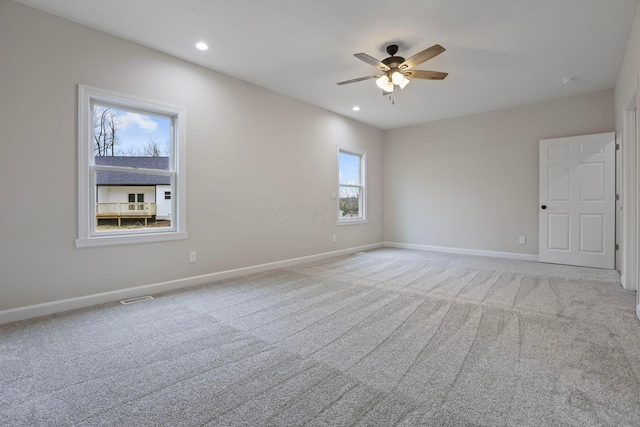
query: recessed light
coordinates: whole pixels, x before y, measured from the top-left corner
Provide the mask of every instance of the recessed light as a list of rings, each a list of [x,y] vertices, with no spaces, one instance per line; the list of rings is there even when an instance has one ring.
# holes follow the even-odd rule
[[[360,109],[360,107],[359,106],[355,106],[351,109],[353,109],[353,111],[359,111]]]
[[[195,45],[197,49],[204,51],[208,49],[209,48],[207,44],[203,42],[199,42]]]

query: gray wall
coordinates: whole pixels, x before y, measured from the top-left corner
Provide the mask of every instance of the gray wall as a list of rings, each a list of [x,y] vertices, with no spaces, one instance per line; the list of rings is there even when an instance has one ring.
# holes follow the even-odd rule
[[[7,0],[0,0],[0,207],[0,310],[134,287],[380,242],[377,231],[381,226],[383,189],[382,176],[382,131],[123,40],[84,27]],[[187,109],[187,212],[188,240],[148,244],[78,249],[73,246],[77,233],[77,117],[77,84],[80,83],[179,105]],[[368,149],[370,223],[365,225],[335,227],[335,201],[331,197],[336,188],[336,143]],[[188,251],[197,251],[198,263],[188,264]],[[279,209],[278,218],[264,214]],[[337,243],[332,243],[331,234],[337,234]]]
[[[538,255],[538,140],[543,139],[612,131],[614,127],[613,91],[609,90],[463,117],[386,131],[384,148],[385,200],[385,241],[433,246]],[[527,245],[518,245],[518,236],[526,236]]]

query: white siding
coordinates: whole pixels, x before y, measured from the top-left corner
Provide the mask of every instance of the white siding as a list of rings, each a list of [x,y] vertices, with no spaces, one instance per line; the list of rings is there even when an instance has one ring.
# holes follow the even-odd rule
[[[128,194],[133,193],[140,194],[140,193],[144,194],[144,202],[153,203],[156,201],[156,194],[154,186],[99,186],[98,191],[98,203],[105,203],[128,202]]]
[[[170,192],[172,188],[168,185],[156,185],[156,219],[165,220],[170,220],[172,217],[172,199],[166,200],[165,197],[165,192]],[[171,198],[173,198],[173,194],[171,194]]]
[[[104,186],[98,186],[97,191],[97,198],[96,202],[110,202],[109,197],[109,191],[110,187]]]

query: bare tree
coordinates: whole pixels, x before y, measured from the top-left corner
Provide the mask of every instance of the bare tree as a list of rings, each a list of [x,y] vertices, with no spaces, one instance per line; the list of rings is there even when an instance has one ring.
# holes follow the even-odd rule
[[[115,156],[115,145],[119,142],[119,138],[117,134],[117,128],[115,120],[114,121],[115,115],[112,109],[108,109],[108,115],[107,113],[108,118],[109,128],[109,147],[111,151],[111,156]]]
[[[95,156],[115,156],[115,145],[119,142],[118,131],[114,111],[109,108],[95,106],[94,109],[94,148]]]
[[[94,107],[94,148],[96,156],[104,156],[106,151],[105,145],[106,123],[106,116],[105,114],[106,110],[98,107]]]
[[[133,156],[156,157],[161,157],[167,155],[167,149],[160,144],[155,137],[150,137],[143,146],[135,145],[128,145],[125,150],[120,150],[116,151],[116,155],[123,156]]]
[[[120,156],[139,156],[140,154],[139,149],[136,147],[132,146],[128,146],[126,150],[127,151],[119,151],[117,154]]]
[[[159,157],[163,154],[160,145],[155,137],[150,137],[143,148],[143,154],[148,157]]]

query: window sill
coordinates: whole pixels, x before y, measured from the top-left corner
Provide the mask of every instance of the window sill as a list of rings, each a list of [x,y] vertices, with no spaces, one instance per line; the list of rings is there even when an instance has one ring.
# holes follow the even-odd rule
[[[368,219],[363,219],[359,218],[361,219],[350,219],[338,220],[336,223],[337,226],[351,225],[364,224],[368,223]]]
[[[94,247],[127,244],[145,243],[154,242],[177,240],[187,239],[188,233],[186,232],[169,232],[165,233],[156,233],[110,236],[99,236],[74,240],[76,248]]]

